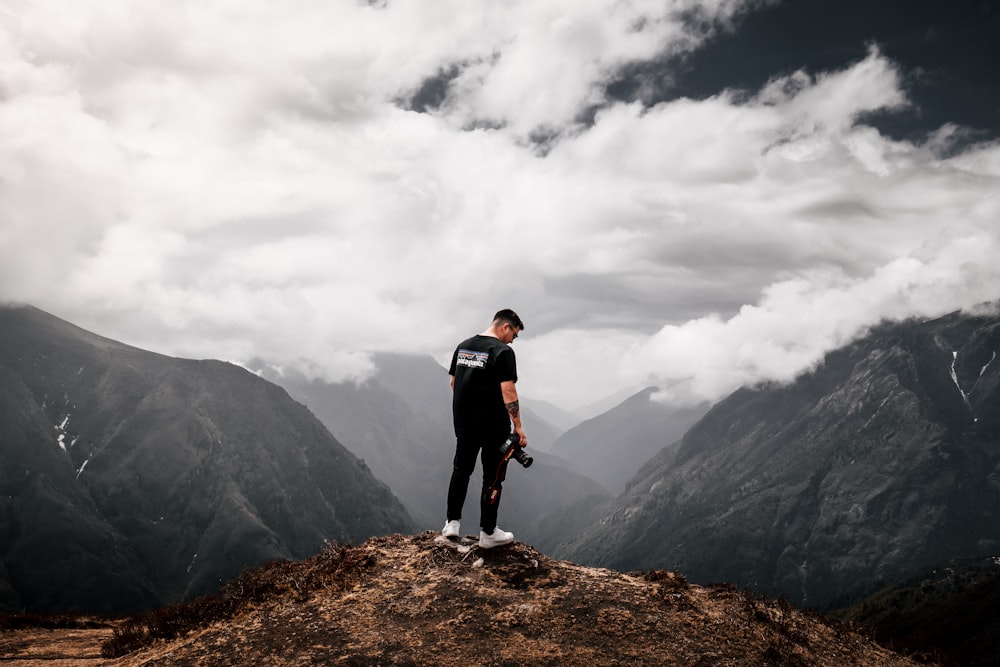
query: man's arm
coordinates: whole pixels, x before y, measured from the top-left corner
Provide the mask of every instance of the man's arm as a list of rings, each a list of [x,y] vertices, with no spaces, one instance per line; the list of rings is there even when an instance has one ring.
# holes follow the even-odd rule
[[[525,435],[521,424],[521,420],[518,395],[514,381],[505,381],[500,384],[504,403],[513,424],[515,433],[520,437],[520,443],[522,447],[526,447],[527,443],[527,439]]]

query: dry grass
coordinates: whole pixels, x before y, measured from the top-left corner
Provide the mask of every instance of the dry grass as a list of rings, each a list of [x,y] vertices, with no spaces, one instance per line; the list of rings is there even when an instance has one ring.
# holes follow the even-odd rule
[[[481,551],[472,540],[450,541],[426,532],[422,535],[377,537],[359,546],[330,547],[300,563],[274,562],[243,573],[215,595],[121,620],[113,631],[104,628],[103,660],[87,663],[123,667],[187,665],[458,665],[517,666],[675,665],[750,666],[847,665],[893,667],[918,664],[877,645],[852,628],[797,609],[784,600],[774,600],[726,585],[703,587],[690,584],[682,575],[665,571],[623,573],[550,559],[520,543]]]
[[[421,535],[377,538],[358,546],[331,548],[300,564],[275,563],[245,573],[211,598],[139,619],[138,631],[115,633],[120,651],[128,636],[136,649],[115,662],[123,667],[143,665],[331,664],[352,665],[648,665],[915,665],[908,659],[890,652],[848,627],[796,609],[785,600],[773,600],[728,586],[701,587],[689,584],[680,574],[662,571],[628,574],[553,560],[522,544],[482,551],[469,539],[453,543],[426,532]]]

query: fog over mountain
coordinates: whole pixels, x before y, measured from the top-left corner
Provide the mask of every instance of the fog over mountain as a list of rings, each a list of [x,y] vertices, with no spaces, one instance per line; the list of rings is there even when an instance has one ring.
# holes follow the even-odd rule
[[[144,351],[93,334],[29,306],[0,308],[0,537],[0,602],[5,610],[122,612],[156,606],[212,591],[245,567],[278,558],[301,558],[316,552],[327,540],[347,542],[415,527],[395,496],[304,407],[290,399],[284,390],[230,363],[173,358]]]
[[[995,304],[976,315],[957,313],[935,320],[881,325],[865,338],[828,354],[817,368],[788,384],[742,388],[717,404],[685,434],[677,446],[666,448],[644,466],[603,518],[560,552],[578,561],[627,570],[654,567],[674,567],[699,582],[720,580],[784,594],[797,603],[820,605],[848,597],[909,570],[954,558],[996,556],[1000,549],[1000,322]]]

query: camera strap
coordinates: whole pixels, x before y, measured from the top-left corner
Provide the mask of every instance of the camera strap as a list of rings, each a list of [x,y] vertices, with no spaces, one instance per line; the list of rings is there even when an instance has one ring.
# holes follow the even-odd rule
[[[488,504],[492,505],[496,503],[499,497],[501,484],[505,479],[506,472],[509,461],[515,450],[515,446],[510,446],[502,456],[498,464],[495,477],[493,482],[487,489],[485,493]]]

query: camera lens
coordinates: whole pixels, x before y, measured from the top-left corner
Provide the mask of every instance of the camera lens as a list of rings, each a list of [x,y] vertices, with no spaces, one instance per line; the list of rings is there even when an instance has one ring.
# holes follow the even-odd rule
[[[514,458],[525,468],[531,466],[533,462],[533,457],[529,456],[523,450],[519,450],[514,454]]]

